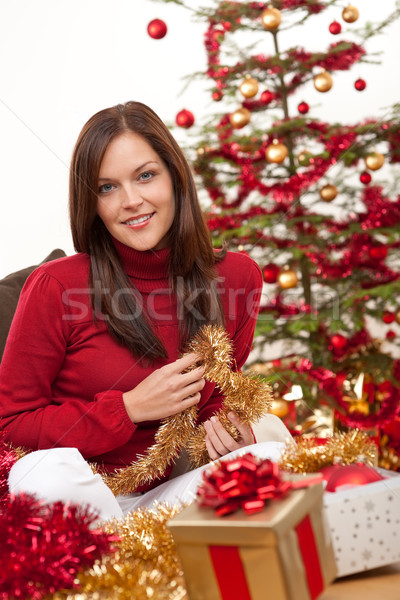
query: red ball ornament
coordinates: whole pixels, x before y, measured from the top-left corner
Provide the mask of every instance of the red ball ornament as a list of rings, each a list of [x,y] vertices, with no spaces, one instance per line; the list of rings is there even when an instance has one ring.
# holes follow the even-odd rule
[[[336,21],[333,21],[329,26],[329,30],[331,34],[336,35],[340,33],[342,28],[340,23]]]
[[[219,91],[214,91],[212,94],[212,99],[217,102],[221,101],[222,97],[223,97],[222,92],[218,90]]]
[[[360,78],[356,80],[354,84],[355,89],[359,91],[363,91],[366,87],[366,85],[367,85],[365,80],[361,78]]]
[[[225,31],[223,30],[225,29],[215,29],[212,35],[213,39],[219,44],[221,44],[224,38]]]
[[[272,263],[268,263],[270,264],[265,265],[262,270],[264,281],[271,284],[276,283],[280,270],[280,268],[276,265]]]
[[[369,248],[368,252],[370,257],[375,260],[382,260],[386,258],[388,253],[387,247],[383,245],[379,245],[381,246],[374,246],[370,248]]]
[[[165,22],[160,19],[154,19],[149,23],[147,27],[147,31],[150,37],[154,39],[161,39],[166,35],[167,31],[167,26]]]
[[[341,490],[339,489],[349,488],[367,484],[383,480],[382,476],[370,466],[360,463],[345,465],[334,465],[330,470],[328,474],[327,483],[325,490],[328,492],[333,492]]]
[[[181,127],[186,128],[190,128],[194,123],[194,115],[189,111],[185,109],[182,109],[176,116],[176,124]]]
[[[395,321],[396,316],[395,313],[394,313],[390,311],[385,311],[383,314],[382,319],[384,323],[389,324]]]
[[[297,109],[298,107],[298,112],[301,114],[307,114],[309,111],[309,105],[305,102],[303,101],[299,103]]]
[[[388,330],[386,334],[386,339],[390,341],[394,339],[396,337],[396,333],[392,330]]]
[[[340,351],[342,350],[346,347],[348,342],[347,338],[340,334],[336,334],[332,336],[331,341],[332,347],[336,350]]]
[[[268,90],[266,90],[261,94],[260,99],[263,103],[267,104],[274,100],[275,98],[275,97],[274,93]]]
[[[366,171],[365,171],[360,174],[360,182],[364,184],[364,185],[368,185],[371,182],[372,178],[371,174]]]

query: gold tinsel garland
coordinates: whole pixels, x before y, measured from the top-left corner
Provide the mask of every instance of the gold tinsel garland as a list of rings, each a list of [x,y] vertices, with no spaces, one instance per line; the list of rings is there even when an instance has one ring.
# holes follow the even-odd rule
[[[199,353],[205,368],[204,377],[207,381],[215,383],[225,397],[221,410],[217,414],[223,426],[237,440],[238,432],[226,415],[231,411],[235,412],[244,423],[253,424],[260,420],[268,411],[272,396],[271,387],[259,379],[231,370],[232,360],[232,343],[223,327],[207,325],[200,330],[188,346],[186,353]],[[104,480],[115,495],[128,494],[134,491],[138,486],[149,483],[165,472],[168,466],[176,460],[182,448],[186,447],[192,467],[197,467],[210,462],[205,442],[205,428],[202,424],[196,429],[197,407],[192,407],[163,421],[155,436],[155,443],[147,451],[146,455],[141,456],[131,465],[111,475],[103,475]]]
[[[204,378],[208,381],[215,382],[224,397],[223,405],[217,416],[226,430],[237,440],[238,432],[226,415],[231,411],[237,414],[243,423],[251,425],[258,422],[269,410],[272,398],[272,391],[269,385],[255,377],[231,370],[232,358],[232,345],[224,329],[220,327],[206,326],[195,336],[190,345],[189,351],[202,355],[205,368]],[[210,461],[205,442],[206,431],[202,423],[190,437],[186,446],[192,467],[198,467]]]
[[[155,436],[155,443],[147,450],[147,454],[139,456],[137,460],[128,467],[110,475],[102,475],[103,479],[115,495],[122,495],[132,493],[138,486],[149,483],[164,473],[168,466],[173,463],[189,439],[190,434],[194,431],[197,413],[197,407],[191,407],[182,412],[163,420]]]
[[[338,463],[346,465],[361,461],[367,464],[376,465],[377,459],[377,448],[366,433],[359,430],[352,430],[352,431],[341,433],[336,433],[323,444],[312,438],[299,438],[295,443],[288,444],[284,449],[279,462],[280,468],[286,471],[297,473],[312,473],[320,471],[324,467]]]
[[[10,444],[7,444],[12,451],[16,453],[16,459],[18,460],[20,459],[30,452],[31,451],[22,447],[15,447]]]
[[[77,589],[54,593],[51,600],[132,600],[147,600],[151,598],[159,600],[188,600],[181,566],[172,536],[167,527],[167,522],[180,512],[181,507],[169,507],[165,505],[159,505],[152,509],[139,509],[130,513],[122,520],[113,520],[103,524],[104,532],[120,536],[120,541],[116,543],[118,549],[116,553],[104,557],[88,569],[80,573],[76,581]]]

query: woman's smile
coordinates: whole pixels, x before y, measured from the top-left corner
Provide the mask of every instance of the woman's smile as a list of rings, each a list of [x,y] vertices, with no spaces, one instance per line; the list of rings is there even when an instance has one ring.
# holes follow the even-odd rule
[[[149,222],[155,213],[153,211],[153,213],[145,215],[141,215],[128,220],[123,223],[128,226],[136,229],[138,228],[145,227]]]

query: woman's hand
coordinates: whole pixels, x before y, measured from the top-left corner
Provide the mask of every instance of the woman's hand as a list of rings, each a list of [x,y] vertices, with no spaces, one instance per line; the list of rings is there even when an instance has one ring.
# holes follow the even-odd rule
[[[237,441],[225,430],[218,418],[214,416],[209,420],[204,423],[206,434],[205,440],[208,453],[211,459],[215,460],[234,450],[254,443],[254,438],[250,426],[241,422],[238,416],[231,411],[227,416],[235,426],[239,432],[240,436]]]
[[[132,390],[123,394],[123,400],[130,419],[135,423],[150,420],[157,420],[174,415],[200,402],[200,392],[206,383],[203,378],[204,366],[197,367],[187,373],[183,372],[188,368],[201,360],[199,355],[192,353],[154,371]]]

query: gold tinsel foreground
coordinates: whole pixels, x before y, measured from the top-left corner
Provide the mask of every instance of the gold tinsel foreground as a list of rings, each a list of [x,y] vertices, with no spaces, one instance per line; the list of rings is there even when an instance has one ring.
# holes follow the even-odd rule
[[[204,377],[207,381],[214,382],[225,396],[224,403],[218,415],[223,425],[231,435],[237,439],[238,432],[226,415],[231,411],[235,412],[244,423],[251,424],[258,422],[268,411],[272,396],[271,387],[260,380],[231,370],[232,356],[232,344],[226,332],[222,327],[207,325],[198,332],[188,347],[187,353],[195,352],[202,356],[205,369]],[[131,493],[140,485],[149,483],[165,472],[168,466],[176,460],[182,448],[186,446],[192,467],[197,467],[210,462],[205,443],[205,429],[202,424],[196,430],[197,407],[192,407],[163,421],[155,437],[155,444],[148,449],[147,453],[128,467],[110,476],[102,476],[115,495]]]
[[[81,573],[76,581],[77,591],[56,592],[51,600],[149,600],[188,600],[183,575],[174,541],[167,527],[167,521],[174,517],[182,508],[159,505],[154,509],[139,509],[129,514],[121,521],[116,520],[104,523],[103,530],[121,537],[121,541],[116,543],[119,551],[96,562],[92,568]]]
[[[18,460],[20,459],[30,452],[31,451],[22,447],[14,447],[10,444],[6,444],[10,447],[10,449],[14,451],[16,455],[16,459]]]
[[[320,471],[323,467],[330,466],[336,463],[346,465],[361,461],[367,464],[376,465],[377,459],[377,449],[374,443],[370,439],[367,434],[359,430],[353,430],[348,432],[335,434],[323,444],[311,438],[301,438],[296,441],[296,444],[288,444],[285,448],[280,458],[279,465],[283,470],[298,473],[312,473]]]

